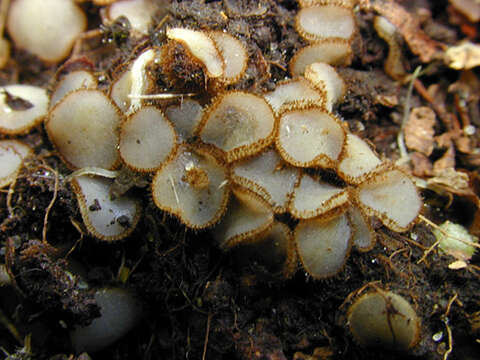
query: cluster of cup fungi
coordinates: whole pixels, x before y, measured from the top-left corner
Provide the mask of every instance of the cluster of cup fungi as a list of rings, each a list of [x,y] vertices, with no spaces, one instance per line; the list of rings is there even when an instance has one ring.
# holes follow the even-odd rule
[[[163,45],[144,49],[137,57],[123,66],[106,91],[99,89],[96,76],[88,69],[75,69],[62,73],[51,92],[31,85],[10,85],[3,87],[0,96],[0,132],[11,138],[0,141],[0,186],[7,186],[15,179],[24,159],[32,153],[28,145],[10,137],[26,133],[33,127],[43,122],[49,138],[63,161],[74,172],[69,176],[86,228],[96,238],[107,241],[123,239],[133,231],[141,216],[141,202],[127,191],[129,186],[148,183],[153,201],[159,209],[175,217],[188,228],[196,230],[209,229],[219,247],[228,250],[242,244],[256,244],[266,254],[277,254],[282,260],[279,271],[286,277],[292,276],[299,261],[307,273],[316,279],[329,278],[342,270],[353,245],[359,251],[366,252],[374,247],[376,236],[372,226],[372,217],[378,218],[388,229],[399,232],[408,230],[417,219],[422,203],[411,178],[387,160],[380,158],[366,141],[351,132],[334,110],[335,105],[341,101],[347,89],[334,66],[348,66],[352,58],[351,44],[356,28],[353,12],[355,1],[302,0],[295,22],[296,30],[309,44],[294,55],[289,64],[291,78],[278,83],[273,91],[261,94],[227,89],[243,77],[249,61],[246,45],[226,32],[174,27],[166,29],[166,39]],[[16,46],[26,49],[46,61],[60,61],[68,54],[76,37],[85,30],[86,19],[81,10],[71,1],[16,0],[11,6],[7,27]],[[184,61],[202,69],[206,80],[206,91],[200,102],[193,97],[172,98],[156,89],[152,69],[172,77],[172,53],[181,51]],[[66,38],[45,45],[48,34],[39,39],[35,31],[26,32],[16,14],[26,14],[22,6],[32,13],[58,14],[70,24],[61,30]],[[141,34],[148,28],[140,15],[121,10]],[[138,6],[151,6],[147,1],[130,0],[113,3],[105,12],[107,18],[122,3],[136,2]],[[170,99],[165,105],[151,105],[161,98]],[[118,185],[120,175],[129,179],[124,187]],[[24,105],[17,108],[11,102],[20,99]],[[367,300],[381,302],[377,295]],[[407,348],[417,341],[410,339]],[[31,17],[42,22],[41,16]],[[352,318],[354,333],[356,321]]]

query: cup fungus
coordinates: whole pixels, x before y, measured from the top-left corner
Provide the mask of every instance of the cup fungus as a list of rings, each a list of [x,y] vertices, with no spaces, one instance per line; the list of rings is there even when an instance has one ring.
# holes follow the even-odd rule
[[[31,148],[23,143],[17,140],[0,140],[0,188],[7,186],[14,180],[23,163],[23,160],[27,157],[32,154]]]
[[[247,68],[248,56],[247,50],[240,40],[237,39],[227,33],[219,31],[214,31],[209,33],[209,35],[213,40],[224,62],[224,70],[221,79],[223,82],[228,84],[237,82],[244,74]]]
[[[343,98],[346,90],[344,82],[342,78],[338,74],[333,67],[325,63],[312,63],[306,67],[304,76],[308,80],[320,91],[325,94],[326,101],[325,106],[327,110],[332,111],[333,105]]]
[[[87,89],[96,88],[98,84],[95,76],[91,72],[83,70],[77,70],[69,73],[64,76],[56,85],[50,98],[49,108],[52,108],[62,99],[69,93],[76,90],[81,89]]]
[[[38,124],[43,120],[47,113],[49,99],[46,90],[39,87],[27,85],[9,85],[4,87],[0,88],[0,133],[11,135],[16,135],[25,133]]]
[[[47,62],[57,62],[63,60],[69,53],[77,37],[86,30],[87,24],[87,20],[83,11],[77,6],[73,0],[17,0],[12,2],[8,14],[7,29],[17,48],[21,48],[37,56],[41,59]]]
[[[405,351],[415,346],[420,341],[420,321],[415,311],[407,300],[397,294],[377,289],[376,291],[367,293],[355,300],[348,310],[348,325],[353,336],[356,342],[365,347],[379,347]]]
[[[166,108],[165,114],[170,121],[171,121],[180,140],[187,141],[193,137],[196,129],[199,125],[203,115],[203,108],[196,100],[186,99],[179,104],[172,105]]]

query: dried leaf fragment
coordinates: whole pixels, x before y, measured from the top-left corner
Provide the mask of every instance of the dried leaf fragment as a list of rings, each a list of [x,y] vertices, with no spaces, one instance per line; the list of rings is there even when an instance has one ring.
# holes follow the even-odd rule
[[[450,67],[457,70],[466,70],[471,69],[480,65],[480,45],[474,44],[470,42],[465,42],[459,45],[450,47],[444,54],[444,62]]]
[[[436,122],[434,111],[428,107],[418,107],[413,109],[412,110],[404,130],[406,144],[408,148],[419,152],[427,156],[431,155],[434,147],[434,126]]]

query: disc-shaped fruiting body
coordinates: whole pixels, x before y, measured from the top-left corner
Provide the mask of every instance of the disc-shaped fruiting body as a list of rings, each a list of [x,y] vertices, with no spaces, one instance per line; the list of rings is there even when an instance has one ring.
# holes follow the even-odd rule
[[[188,141],[193,138],[196,129],[200,124],[203,114],[203,108],[197,101],[190,99],[184,99],[179,104],[171,105],[165,110],[165,114],[172,123],[179,139],[179,141]]]
[[[303,174],[299,183],[296,187],[293,193],[292,199],[289,205],[289,212],[295,217],[299,219],[308,219],[320,216],[325,216],[330,213],[334,213],[343,212],[345,208],[349,205],[349,192],[348,188],[342,188],[327,183],[319,179],[315,179],[307,174]]]
[[[299,176],[299,171],[283,161],[275,150],[271,149],[253,157],[234,164],[231,171],[232,181],[249,189],[259,195],[272,206],[275,213],[282,213],[287,211],[287,205]]]
[[[342,99],[346,91],[346,88],[343,80],[331,65],[324,63],[313,63],[306,67],[304,76],[309,81],[320,91],[325,94],[325,106],[327,110],[331,111],[335,103]]]
[[[117,150],[118,140],[118,131],[122,118],[120,111],[104,93],[98,90],[90,89],[82,89],[70,93],[61,100],[50,112],[45,124],[48,135],[62,158],[71,168],[98,167],[111,170],[118,162],[118,154]]]
[[[110,189],[114,180],[98,177],[76,176],[72,181],[72,186],[77,197],[80,210],[85,226],[92,235],[101,240],[110,241],[118,240],[127,237],[135,228],[140,218],[141,212],[141,207],[138,199],[132,196],[126,195],[113,198],[110,194]]]
[[[96,88],[98,83],[96,78],[91,72],[84,70],[76,70],[65,75],[56,85],[54,89],[50,98],[49,108],[51,108],[57,104],[67,94],[73,91],[80,89],[91,89]]]
[[[0,188],[7,186],[13,182],[19,171],[23,163],[23,160],[32,154],[32,149],[27,145],[17,140],[0,140]]]
[[[310,106],[304,109],[299,109],[285,112],[280,116],[279,123],[278,135],[276,139],[276,146],[281,156],[288,162],[295,166],[302,167],[310,167],[314,166],[327,167],[334,167],[338,162],[344,146],[346,134],[344,129],[339,120],[332,114],[320,107]]]
[[[307,103],[315,103],[318,105],[325,105],[326,93],[321,89],[316,89],[307,81],[301,77],[298,78],[277,83],[274,91],[268,93],[264,95],[265,98],[277,114],[290,109],[295,108],[299,105]]]
[[[322,5],[328,5],[345,7],[350,9],[354,7],[358,0],[298,0],[299,5],[302,7],[308,7]]]
[[[130,116],[122,123],[120,131],[119,150],[120,157],[127,166],[134,170],[144,172],[153,171],[157,169],[172,156],[176,148],[176,135],[173,126],[160,110],[152,106],[145,106]]]
[[[232,191],[233,195],[225,215],[216,227],[214,228],[213,233],[215,239],[221,248],[227,249],[242,243],[249,243],[259,239],[270,229],[273,224],[274,218],[271,206],[259,196],[253,192],[245,188],[238,186],[232,186]]]
[[[290,73],[294,76],[303,75],[307,66],[313,63],[325,63],[337,66],[346,66],[350,64],[352,59],[352,49],[348,40],[338,39],[325,39],[302,48],[294,55],[290,62],[289,67]]]
[[[400,232],[408,230],[415,221],[420,212],[422,203],[414,183],[406,174],[397,169],[392,169],[380,173],[368,179],[357,188],[357,200],[359,205],[364,212],[369,215],[378,217],[386,226],[394,231]]]
[[[223,74],[220,79],[223,83],[229,84],[234,83],[240,79],[244,74],[247,68],[248,58],[248,54],[245,46],[242,42],[226,32],[214,31],[209,33],[209,35],[213,40],[224,62],[224,69]]]
[[[169,39],[179,42],[187,49],[191,56],[197,59],[202,64],[207,75],[212,78],[221,78],[224,74],[224,69],[225,65],[215,43],[207,33],[184,28],[171,28],[167,30],[166,34]]]
[[[227,162],[231,162],[259,152],[272,143],[275,129],[275,119],[273,111],[270,106],[262,97],[244,92],[232,91],[220,95],[215,99],[210,107],[206,109],[198,131],[200,139],[205,143],[213,145],[224,153]]]
[[[337,168],[338,175],[348,182],[354,184],[359,184],[365,181],[367,177],[371,176],[372,173],[377,172],[386,167],[386,163],[382,162],[366,142],[354,134],[348,133],[346,139],[346,143],[343,156]]]
[[[355,32],[355,23],[352,10],[344,7],[332,5],[317,5],[300,9],[296,16],[295,26],[298,33],[307,40],[312,41],[316,41],[325,39],[338,38],[345,40],[351,40]]]
[[[220,220],[225,211],[229,195],[229,187],[227,181],[227,170],[223,163],[216,158],[208,148],[197,147],[193,148],[186,145],[181,145],[172,159],[158,170],[152,182],[152,196],[157,207],[178,217],[187,227],[195,229],[205,228],[213,225]]]
[[[362,252],[366,252],[371,250],[375,246],[376,240],[376,234],[371,224],[370,218],[356,206],[351,206],[348,211],[349,217],[353,231],[353,244],[358,251]]]
[[[351,244],[352,230],[346,213],[332,218],[316,218],[308,220],[302,220],[297,226],[294,232],[294,236],[298,254],[304,268],[313,278],[320,279],[327,278],[335,275],[342,270],[350,252]]]
[[[148,34],[148,30],[153,24],[153,18],[160,9],[161,1],[149,0],[122,0],[116,2],[108,7],[106,11],[106,19],[103,20],[110,24],[116,19],[122,16],[128,19],[129,23],[134,34],[139,36]]]
[[[42,121],[46,115],[48,110],[48,96],[46,90],[39,87],[28,85],[10,85],[0,88],[0,133],[12,135],[22,134],[27,132]]]
[[[351,332],[356,342],[365,347],[378,347],[405,351],[416,345],[420,339],[420,321],[415,311],[407,300],[400,296],[392,292],[383,291],[378,289],[377,291],[368,293],[355,300],[348,311],[348,324]]]
[[[86,30],[87,24],[87,20],[83,11],[77,6],[73,0],[17,0],[12,2],[8,13],[7,26],[8,31],[16,46],[25,50],[37,56],[41,59],[48,62],[57,62],[63,60],[69,53],[77,37]]]

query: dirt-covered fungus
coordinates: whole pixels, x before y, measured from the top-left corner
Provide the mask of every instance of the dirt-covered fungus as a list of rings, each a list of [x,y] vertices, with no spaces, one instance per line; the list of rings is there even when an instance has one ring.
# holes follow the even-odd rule
[[[88,89],[97,87],[97,79],[91,72],[83,70],[76,70],[65,75],[56,85],[52,94],[51,94],[49,107],[51,108],[55,105],[68,93],[79,89],[86,88]]]
[[[419,214],[422,204],[415,185],[409,177],[398,169],[392,169],[378,174],[362,183],[357,189],[357,195],[359,204],[365,213],[371,216],[377,216],[386,226],[395,231],[399,232],[408,230]]]
[[[167,3],[163,0],[158,1],[152,0],[122,0],[116,2],[109,6],[106,12],[106,20],[108,23],[112,22],[119,17],[123,16],[127,18],[132,30],[139,35],[146,35],[153,22],[153,17],[161,8],[162,3]]]
[[[210,107],[205,112],[199,131],[200,139],[205,143],[214,145],[225,153],[226,160],[229,162],[257,153],[272,143],[275,125],[275,119],[274,114],[270,106],[262,97],[244,92],[233,91],[221,95],[215,99]]]
[[[283,161],[276,151],[272,150],[268,150],[256,156],[237,163],[232,168],[231,175],[233,182],[251,190],[270,203],[276,213],[284,213],[287,209],[287,204],[293,191],[299,175],[299,171]]]
[[[98,177],[91,177],[85,175],[81,176],[76,176],[72,181],[72,186],[77,197],[81,214],[85,225],[90,233],[97,238],[106,241],[112,241],[124,238],[130,234],[135,228],[140,218],[141,212],[141,208],[139,200],[132,196],[126,195],[119,197],[111,197],[110,189],[114,180]]]
[[[365,294],[356,300],[351,306],[348,311],[348,325],[353,336],[356,342],[365,347],[377,347],[401,350],[405,351],[416,345],[420,339],[420,321],[415,311],[407,300],[397,294],[377,289],[376,291]]]
[[[160,167],[173,153],[176,147],[176,135],[173,126],[160,110],[152,106],[146,106],[131,115],[122,123],[120,132],[119,153],[121,158],[126,165],[130,168],[137,171],[152,171]]]
[[[31,154],[32,154],[31,148],[25,144],[19,141],[15,140],[0,140],[0,189],[10,184],[15,178],[23,163],[23,160]]]
[[[325,5],[323,6],[316,6],[304,7],[297,13],[296,20],[296,29],[299,34],[307,40],[314,41],[332,38],[339,38],[349,40],[353,37],[355,30],[355,24],[352,11],[350,9],[339,6],[329,5]]]
[[[176,41],[184,45],[191,55],[199,61],[201,62],[208,76],[212,78],[218,78],[224,75],[225,64],[215,43],[210,36],[203,32],[182,28],[169,28],[166,33],[168,38]]]
[[[332,114],[320,107],[311,106],[306,108],[285,112],[280,116],[278,135],[276,139],[276,145],[279,152],[286,161],[295,166],[304,167],[316,166],[327,167],[333,167],[338,161],[344,146],[346,133],[339,120]]]
[[[14,41],[16,47],[21,48],[37,56],[41,59],[48,62],[57,62],[63,60],[69,53],[77,37],[86,30],[87,24],[87,20],[83,11],[77,6],[73,0],[17,0],[12,2],[9,10],[7,22],[7,28],[10,35]]]
[[[300,221],[294,232],[294,236],[299,257],[306,271],[314,278],[321,279],[336,275],[343,267],[350,253],[351,245],[352,230],[347,215],[343,214],[332,218],[317,218]]]
[[[9,85],[0,88],[0,133],[12,135],[22,134],[28,131],[33,127],[37,125],[43,120],[47,113],[49,100],[46,90],[39,87],[27,85]]]
[[[186,145],[181,145],[172,159],[158,170],[152,182],[152,196],[157,207],[179,217],[182,222],[187,226],[194,229],[206,228],[218,222],[225,211],[229,195],[229,187],[227,183],[227,169],[208,149],[199,147],[193,148]]]
[[[118,129],[122,119],[120,111],[104,93],[98,90],[90,89],[82,89],[70,93],[52,109],[46,121],[45,126],[50,139],[57,149],[63,160],[72,168],[81,168],[91,166],[112,169],[118,162],[117,146],[118,142]]]
[[[318,89],[324,93],[326,98],[325,101],[325,106],[327,110],[331,111],[335,103],[342,99],[345,93],[346,89],[343,79],[338,74],[333,67],[325,63],[313,63],[306,67],[304,76],[308,80]]]

